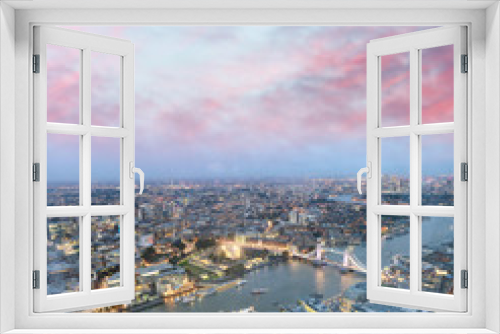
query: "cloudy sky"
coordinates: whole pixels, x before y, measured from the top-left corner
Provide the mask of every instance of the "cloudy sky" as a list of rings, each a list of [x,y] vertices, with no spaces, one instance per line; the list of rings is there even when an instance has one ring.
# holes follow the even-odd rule
[[[168,180],[172,178],[205,178],[283,176],[352,176],[365,165],[366,143],[366,43],[373,39],[425,29],[413,27],[361,27],[195,26],[191,27],[72,27],[79,30],[130,40],[135,44],[136,60],[136,165],[142,168],[150,180]],[[448,84],[454,80],[449,46],[423,53],[423,122],[453,121],[453,86]],[[48,121],[74,122],[78,104],[78,52],[52,46],[49,56],[49,94]],[[115,125],[117,118],[119,64],[113,56],[95,54],[92,59],[92,121],[94,125]],[[408,58],[405,54],[383,58],[383,125],[408,125]],[[93,143],[93,175],[103,181],[115,179],[118,158],[116,144],[96,139]],[[437,174],[450,173],[450,140],[429,140],[425,172]],[[406,174],[407,164],[405,140],[395,141],[387,149],[395,153],[382,164],[389,172]],[[49,140],[49,159],[58,152],[58,159],[67,161],[56,166],[70,166],[71,140]],[[53,166],[49,171],[49,179],[56,181],[70,181],[72,169]]]

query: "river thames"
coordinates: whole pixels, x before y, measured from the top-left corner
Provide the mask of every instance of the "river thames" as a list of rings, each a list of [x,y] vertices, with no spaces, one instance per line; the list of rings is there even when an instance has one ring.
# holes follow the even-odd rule
[[[366,280],[366,275],[358,273],[341,273],[337,268],[329,266],[320,268],[315,267],[308,263],[291,260],[290,261],[264,267],[246,274],[243,278],[248,282],[241,287],[233,287],[196,300],[190,303],[176,303],[170,301],[143,311],[144,312],[234,312],[253,306],[256,312],[279,312],[281,305],[293,305],[300,299],[307,299],[313,294],[321,294],[327,299],[338,295],[350,286],[358,282]],[[423,229],[422,239],[426,241],[426,246],[436,246],[452,239],[453,233],[453,225],[452,221],[440,218],[431,218],[428,222],[433,224],[433,229]],[[409,249],[409,235],[405,234],[383,241],[383,248],[382,261],[384,266],[389,264],[390,259],[394,254],[408,255]],[[357,258],[366,264],[366,247],[359,246],[353,251]],[[268,293],[256,295],[251,293],[253,289],[268,288]]]
[[[354,283],[365,280],[365,276],[353,273],[345,274],[340,274],[339,270],[332,267],[316,268],[307,263],[294,261],[268,266],[246,274],[244,278],[248,282],[243,286],[238,288],[234,287],[205,297],[188,304],[169,302],[147,310],[149,312],[227,312],[236,311],[253,306],[257,312],[280,312],[280,305],[295,304],[298,299],[306,299],[311,294],[319,293],[328,298],[338,294]],[[252,289],[269,288],[269,293],[257,295],[252,294]]]

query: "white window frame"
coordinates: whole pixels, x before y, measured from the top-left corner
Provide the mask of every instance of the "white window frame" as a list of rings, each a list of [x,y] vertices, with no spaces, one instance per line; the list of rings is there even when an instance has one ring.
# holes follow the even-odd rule
[[[435,0],[427,9],[415,9],[418,5],[414,3],[406,9],[389,9],[393,4],[371,2],[369,9],[315,9],[304,3],[297,9],[283,9],[293,4],[282,4],[281,9],[265,8],[265,4],[247,4],[248,8],[259,6],[263,9],[218,9],[202,10],[205,4],[199,3],[191,10],[166,9],[101,11],[95,10],[17,10],[15,26],[16,40],[15,106],[16,110],[15,127],[16,188],[15,207],[15,233],[8,234],[15,243],[2,236],[2,240],[8,249],[15,249],[15,267],[4,249],[1,254],[3,263],[12,271],[2,271],[8,283],[15,276],[15,300],[10,299],[6,301],[16,305],[13,314],[0,307],[1,314],[14,315],[16,319],[9,329],[16,328],[16,333],[30,333],[32,329],[40,329],[39,333],[54,333],[57,328],[69,333],[76,329],[106,329],[132,333],[140,326],[142,333],[155,328],[167,332],[203,333],[214,332],[275,333],[278,328],[279,332],[312,333],[323,332],[366,333],[370,332],[391,333],[411,332],[470,333],[492,333],[489,329],[500,330],[498,319],[499,259],[490,259],[490,266],[486,269],[484,257],[487,250],[498,255],[499,233],[497,223],[500,216],[498,205],[500,198],[498,165],[500,161],[498,128],[499,118],[497,111],[500,104],[497,92],[500,88],[499,72],[500,24],[498,4],[487,9],[458,9],[448,1],[439,4]],[[471,158],[469,192],[471,199],[468,212],[470,240],[468,244],[470,277],[468,296],[469,309],[467,313],[405,314],[272,314],[253,314],[249,315],[231,314],[182,314],[101,314],[97,315],[79,314],[34,314],[32,310],[31,269],[33,264],[30,255],[32,240],[32,217],[30,196],[32,192],[31,173],[32,112],[30,62],[32,39],[31,32],[34,24],[72,25],[85,24],[166,24],[204,24],[349,25],[438,25],[466,24],[469,29],[469,53],[471,57],[468,99],[469,106],[468,125],[472,135],[468,143]],[[469,8],[474,4],[457,1],[457,7]],[[13,231],[8,224],[2,220],[2,231]],[[14,87],[0,86],[2,92],[14,92]],[[493,173],[487,184],[485,181],[485,169]],[[4,178],[7,169],[2,161],[0,176]],[[0,153],[13,156],[14,150],[7,150]],[[491,133],[486,142],[485,130]],[[0,133],[5,139],[14,137]],[[187,331],[175,330],[181,328],[191,328]],[[486,211],[485,201],[491,204]],[[10,288],[2,287],[2,294]],[[486,73],[485,64],[491,67]],[[485,160],[492,163],[486,167]],[[5,207],[3,198],[0,204]],[[473,234],[470,225],[474,225]]]
[[[129,41],[66,29],[42,26],[34,26],[34,53],[39,56],[39,73],[33,74],[34,90],[34,162],[39,163],[39,181],[33,184],[34,200],[34,270],[39,270],[39,288],[34,290],[34,312],[87,309],[91,306],[126,304],[135,298],[135,237],[134,233],[135,215],[134,178],[131,178],[135,155],[134,74],[134,45]],[[47,45],[56,45],[80,51],[80,72],[80,89],[79,124],[71,124],[47,122]],[[52,295],[47,295],[47,219],[55,217],[79,217],[79,291]],[[80,206],[47,206],[47,134],[58,134],[78,136],[79,142],[79,172]],[[120,216],[120,287],[92,290],[91,285],[92,272],[91,263],[91,234],[92,216]],[[98,126],[92,125],[91,94],[91,55],[93,51],[116,56],[120,65],[119,127]],[[95,137],[117,138],[120,142],[120,169],[116,171],[119,176],[120,205],[91,205],[91,140]]]
[[[467,182],[461,180],[461,163],[467,163],[467,73],[462,73],[461,56],[467,54],[466,26],[450,26],[373,40],[367,45],[367,159],[371,174],[367,181],[367,296],[370,301],[384,304],[404,306],[427,310],[466,311],[467,290],[461,287],[461,270],[467,270]],[[452,295],[421,291],[422,278],[422,242],[421,238],[422,220],[424,216],[450,217],[454,218],[454,291]],[[422,63],[421,50],[438,47],[447,45],[453,45],[454,122],[427,124],[422,124],[421,113],[421,69]],[[433,134],[453,134],[454,198],[454,206],[438,206],[422,205],[422,155],[421,136]],[[407,216],[410,223],[409,244],[410,256],[410,282],[408,290],[381,286],[381,217],[386,215]],[[409,56],[409,124],[404,126],[383,127],[381,95],[381,60],[383,56],[405,53]],[[384,205],[381,201],[381,163],[381,154],[383,138],[409,138],[409,147],[410,201],[408,205]]]

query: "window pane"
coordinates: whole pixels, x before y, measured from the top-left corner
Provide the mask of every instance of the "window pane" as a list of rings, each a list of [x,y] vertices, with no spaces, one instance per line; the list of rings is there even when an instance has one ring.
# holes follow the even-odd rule
[[[120,103],[121,71],[121,56],[96,52],[92,52],[91,59],[91,68],[92,72],[91,79],[91,110],[92,108],[91,121],[92,125],[120,127]]]
[[[381,286],[386,287],[390,287],[404,289],[409,289],[410,279],[410,220],[408,216],[381,216]]]
[[[392,137],[381,139],[381,200],[382,204],[400,205],[401,204],[409,204],[409,195],[410,151],[410,141],[409,137]]]
[[[381,56],[381,122],[383,127],[394,126],[409,125],[410,101],[410,89],[409,72],[410,56],[408,52],[391,55]]]
[[[80,217],[75,217],[65,218],[57,217],[57,218],[47,218],[47,294],[51,295],[79,291],[79,272],[80,268],[79,251],[79,227]]]
[[[425,49],[421,51],[422,90],[421,94],[422,112],[422,123],[453,122],[454,118],[454,72],[453,45]]]
[[[53,122],[78,124],[80,121],[80,62],[81,50],[77,49],[47,44],[47,122]]]
[[[92,221],[92,290],[98,289],[116,287],[120,286],[120,224],[121,216],[93,216]]]
[[[47,206],[65,206],[80,205],[79,196],[79,177],[80,179],[79,153],[80,137],[72,135],[48,134],[47,137]]]
[[[453,134],[440,134],[436,135],[426,135],[421,137],[422,177],[422,205],[429,205],[450,206],[454,206],[454,153]]]
[[[441,293],[448,294],[453,294],[454,266],[454,219],[450,217],[422,217],[422,291]]]
[[[92,137],[91,145],[92,149],[92,201],[92,205],[120,205],[120,173],[121,169],[120,162],[121,139],[117,138],[97,137]]]

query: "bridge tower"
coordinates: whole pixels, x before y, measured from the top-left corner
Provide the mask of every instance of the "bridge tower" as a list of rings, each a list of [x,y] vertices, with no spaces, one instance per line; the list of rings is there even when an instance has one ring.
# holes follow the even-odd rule
[[[322,240],[318,238],[317,240],[316,253],[316,259],[318,260],[322,260],[323,256],[324,249],[325,245],[325,242]]]
[[[321,260],[322,258],[322,246],[321,242],[318,242],[316,248],[316,258],[317,260]]]
[[[344,252],[343,259],[343,266],[346,267],[350,266],[352,261],[351,262],[352,255],[354,248],[353,246],[347,246]]]

